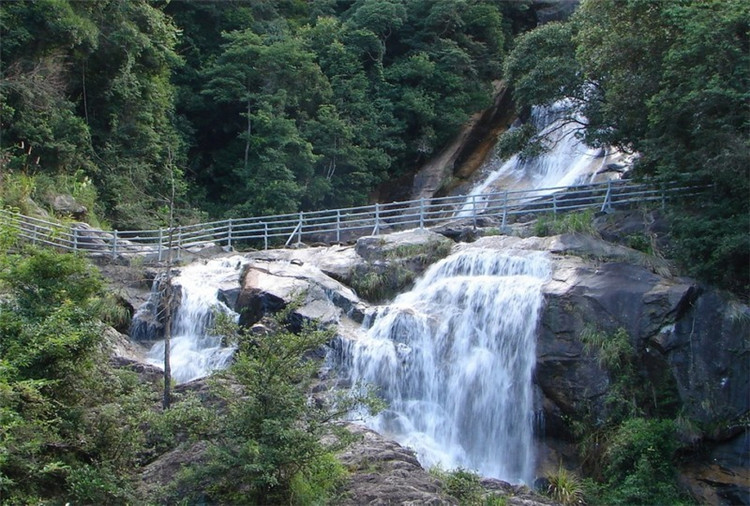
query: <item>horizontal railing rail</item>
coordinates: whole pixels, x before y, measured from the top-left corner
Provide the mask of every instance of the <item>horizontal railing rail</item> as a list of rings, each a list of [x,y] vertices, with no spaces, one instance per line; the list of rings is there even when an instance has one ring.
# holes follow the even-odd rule
[[[106,231],[92,228],[83,223],[61,224],[0,209],[0,225],[9,226],[23,241],[94,255],[115,257],[128,254],[145,256],[147,260],[163,261],[170,249],[179,256],[182,251],[214,244],[230,249],[243,246],[267,249],[273,247],[300,243],[305,239],[312,242],[339,243],[365,236],[412,228],[426,228],[457,222],[470,222],[475,226],[481,217],[496,217],[503,228],[518,215],[560,213],[591,208],[603,211],[651,202],[665,204],[666,200],[677,197],[685,198],[699,194],[705,188],[678,184],[659,186],[628,181],[611,181],[570,187],[558,187],[530,190],[511,190],[475,195],[432,198],[336,209],[222,220],[176,227],[131,231]]]

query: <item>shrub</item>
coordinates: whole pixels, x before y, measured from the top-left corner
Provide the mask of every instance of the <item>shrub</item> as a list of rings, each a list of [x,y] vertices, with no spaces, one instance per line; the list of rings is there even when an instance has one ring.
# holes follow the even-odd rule
[[[580,479],[574,474],[570,472],[561,465],[555,473],[546,477],[549,483],[547,494],[554,500],[564,505],[580,505],[585,504],[584,497],[584,490]]]
[[[676,472],[672,459],[678,447],[674,424],[671,420],[636,418],[627,420],[615,431],[605,454],[605,466],[604,473],[609,489],[606,495],[609,503],[615,505],[628,505],[675,504],[681,501],[674,481]]]
[[[415,273],[399,263],[394,262],[384,267],[369,266],[365,268],[360,268],[355,271],[351,284],[358,296],[371,301],[380,301],[392,298],[403,290],[414,281]]]
[[[554,215],[543,215],[538,218],[533,229],[533,235],[540,237],[569,233],[580,233],[595,236],[599,235],[593,223],[594,214],[593,210],[588,209],[586,210]]]
[[[316,504],[331,496],[343,475],[343,470],[332,457],[332,447],[321,442],[323,436],[334,431],[333,422],[346,413],[335,411],[325,402],[309,402],[309,388],[320,364],[307,358],[333,336],[330,332],[306,326],[300,333],[292,333],[286,324],[290,307],[265,323],[270,330],[262,335],[251,334],[239,327],[230,328],[226,321],[221,322],[221,329],[238,348],[233,365],[221,374],[226,376],[235,387],[231,388],[217,382],[214,386],[215,392],[227,406],[216,417],[215,430],[219,437],[209,441],[205,461],[192,467],[176,486],[183,499],[222,504],[250,503],[257,504]]]
[[[444,491],[458,500],[460,505],[465,506],[479,506],[483,505],[483,495],[484,491],[480,483],[480,479],[479,475],[471,471],[460,468],[450,471],[446,471],[437,466],[430,469],[430,474],[436,478],[441,482]]]

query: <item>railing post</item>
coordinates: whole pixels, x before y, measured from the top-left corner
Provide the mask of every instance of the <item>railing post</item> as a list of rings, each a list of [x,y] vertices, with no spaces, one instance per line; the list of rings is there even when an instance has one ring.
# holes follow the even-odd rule
[[[601,211],[604,212],[608,213],[612,211],[611,202],[611,185],[612,183],[610,179],[607,183],[607,189],[602,207],[601,206]]]
[[[380,231],[380,204],[376,202],[376,210],[375,208],[376,214],[376,230],[375,235],[379,235]]]
[[[557,213],[557,194],[555,193],[554,192],[552,196],[553,198],[553,214],[556,215]]]
[[[163,237],[163,229],[159,228],[158,249],[158,262],[162,262],[162,257]]]
[[[341,214],[339,209],[337,209],[336,214],[336,242],[338,243],[342,242],[340,240],[340,226]]]
[[[473,227],[476,228],[477,224],[477,214],[476,199],[476,195],[472,195],[472,211]]]
[[[661,204],[662,210],[666,210],[666,197],[665,184],[661,182]]]
[[[181,253],[182,247],[181,249],[182,235],[182,226],[179,226],[178,229],[177,244],[176,249],[177,247],[177,255],[176,257],[178,262],[181,261]]]
[[[503,211],[502,222],[501,226],[504,232],[504,230],[507,222],[508,200],[508,190],[505,190],[504,194]]]
[[[419,224],[419,228],[422,229],[424,228],[424,197],[420,198],[420,207]]]
[[[264,250],[267,250],[268,248],[268,225],[265,221],[263,224],[264,228]]]
[[[303,212],[300,212],[299,215],[298,237],[297,244],[300,245],[301,243],[303,223]]]
[[[233,224],[233,220],[230,218],[228,221],[227,242],[227,246],[230,251],[232,248],[232,235],[233,229],[232,231]]]
[[[73,242],[73,250],[77,252],[78,248],[78,231],[79,230],[74,227],[70,230],[72,230]]]
[[[117,247],[118,235],[118,231],[115,229],[113,232],[112,254],[112,258],[116,260],[117,254]]]

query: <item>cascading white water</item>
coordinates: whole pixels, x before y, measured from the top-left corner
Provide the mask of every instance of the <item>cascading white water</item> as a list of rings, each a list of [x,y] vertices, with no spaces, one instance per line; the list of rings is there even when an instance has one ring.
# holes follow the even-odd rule
[[[468,193],[466,202],[458,212],[455,217],[471,217],[474,207],[484,205],[476,196],[500,190],[531,190],[566,187],[592,182],[594,178],[611,160],[607,151],[586,146],[575,134],[580,128],[580,123],[566,119],[565,112],[570,106],[570,100],[562,100],[549,107],[533,107],[531,121],[539,132],[539,137],[546,139],[545,144],[549,149],[540,155],[522,159],[517,153],[506,160],[494,156],[480,170],[488,175]],[[529,195],[529,198],[542,196],[551,192],[540,191]]]
[[[221,337],[210,334],[210,327],[217,313],[229,314],[236,320],[239,315],[233,311],[217,298],[220,287],[239,283],[240,269],[247,260],[240,256],[234,256],[229,258],[215,259],[202,263],[194,263],[182,268],[177,276],[172,279],[173,285],[181,289],[181,300],[180,305],[173,318],[170,346],[170,365],[173,379],[179,384],[206,376],[212,371],[226,367],[234,351],[232,347],[222,346]],[[146,355],[149,362],[159,367],[163,367],[165,341],[158,341]]]
[[[424,466],[439,464],[445,468],[461,467],[475,470],[484,475],[515,482],[531,483],[534,468],[532,374],[535,362],[535,346],[537,319],[542,304],[541,285],[550,273],[545,255],[538,252],[504,253],[492,250],[470,249],[455,254],[432,266],[412,290],[397,297],[393,303],[378,314],[372,326],[361,339],[344,342],[342,352],[343,368],[355,385],[364,383],[377,385],[388,403],[388,409],[366,422],[373,428],[414,449]]]

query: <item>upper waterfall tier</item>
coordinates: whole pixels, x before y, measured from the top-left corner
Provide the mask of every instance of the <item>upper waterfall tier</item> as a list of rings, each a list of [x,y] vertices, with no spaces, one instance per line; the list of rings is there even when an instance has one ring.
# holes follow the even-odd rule
[[[584,119],[579,117],[571,118],[567,113],[569,101],[562,100],[549,107],[533,107],[531,120],[545,148],[544,152],[536,156],[522,157],[518,153],[505,160],[497,155],[491,157],[479,170],[482,177],[471,189],[468,195],[470,197],[502,190],[530,190],[566,187],[593,182],[597,180],[619,177],[619,173],[603,170],[610,164],[621,159],[623,155],[615,150],[592,148],[584,144],[577,134]],[[457,216],[468,216],[475,204],[473,200],[469,199]]]

